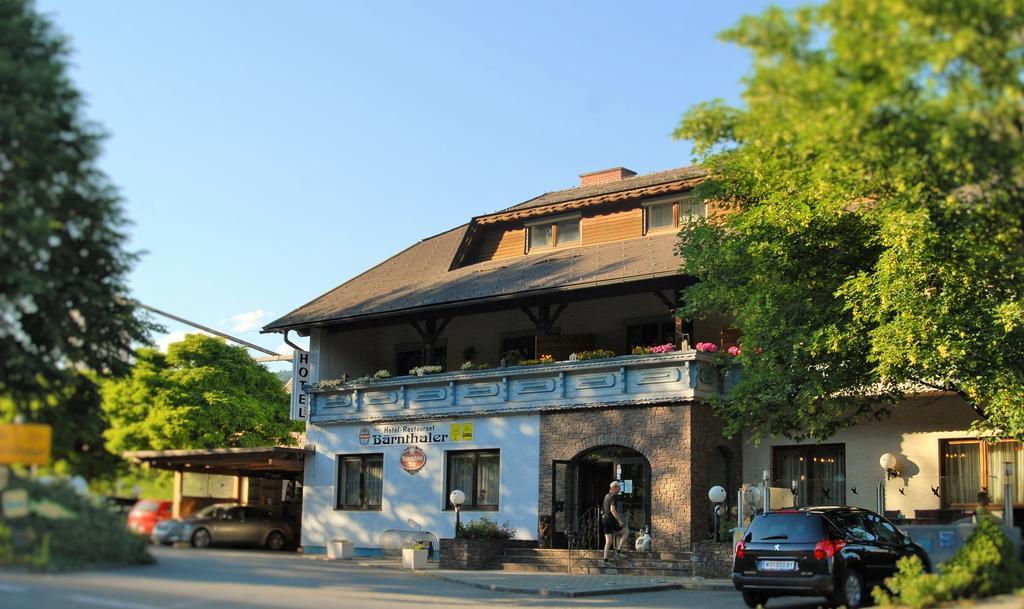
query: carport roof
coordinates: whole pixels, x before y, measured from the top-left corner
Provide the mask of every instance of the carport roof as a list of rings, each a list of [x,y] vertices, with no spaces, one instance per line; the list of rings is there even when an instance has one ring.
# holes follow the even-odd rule
[[[184,450],[134,451],[125,453],[125,457],[139,463],[147,463],[153,468],[184,472],[280,479],[302,479],[304,456],[314,454],[313,449],[293,447],[250,447],[248,448],[231,448]]]

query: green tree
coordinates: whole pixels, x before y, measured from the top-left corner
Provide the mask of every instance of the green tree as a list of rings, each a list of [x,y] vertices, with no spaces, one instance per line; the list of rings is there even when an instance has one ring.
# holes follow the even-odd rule
[[[678,247],[685,260],[682,271],[702,280],[685,291],[686,316],[721,310],[733,314],[742,333],[744,371],[732,399],[718,406],[731,431],[824,438],[842,427],[886,412],[909,387],[930,387],[958,393],[978,414],[977,429],[997,435],[1024,436],[1024,196],[1024,7],[1019,0],[836,0],[788,11],[776,8],[746,18],[720,36],[749,50],[754,62],[737,107],[715,100],[693,107],[683,118],[675,136],[692,141],[711,178],[700,189],[722,212],[682,230]]]
[[[116,455],[129,450],[241,447],[293,444],[290,434],[297,427],[289,418],[289,397],[276,376],[251,358],[243,347],[228,346],[222,339],[195,334],[169,346],[167,355],[146,347],[136,352],[136,360],[130,374],[124,378],[104,381],[101,388],[103,409],[111,425],[105,433],[108,449]]]
[[[0,395],[14,397],[19,404],[54,392],[55,386],[74,378],[74,370],[80,366],[103,373],[125,371],[133,342],[146,340],[151,326],[126,298],[126,277],[136,257],[125,251],[124,220],[117,191],[96,165],[102,134],[99,128],[83,118],[81,97],[68,78],[68,44],[47,19],[38,14],[30,0],[0,0],[0,145]]]
[[[0,422],[7,423],[12,422],[16,414],[26,415],[26,419],[51,425],[53,431],[52,444],[52,469],[60,474],[81,475],[90,480],[109,477],[122,468],[123,460],[105,450],[103,433],[107,427],[107,419],[101,408],[100,391],[92,374],[79,374],[43,396],[23,400],[16,406],[14,400],[8,397],[0,397]]]

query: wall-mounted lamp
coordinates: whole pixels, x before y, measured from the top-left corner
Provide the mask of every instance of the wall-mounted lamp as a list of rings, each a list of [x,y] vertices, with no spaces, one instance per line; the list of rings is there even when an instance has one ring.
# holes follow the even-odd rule
[[[880,457],[879,462],[880,466],[885,470],[887,480],[898,477],[899,475],[898,466],[899,462],[897,457],[890,453],[885,453]]]

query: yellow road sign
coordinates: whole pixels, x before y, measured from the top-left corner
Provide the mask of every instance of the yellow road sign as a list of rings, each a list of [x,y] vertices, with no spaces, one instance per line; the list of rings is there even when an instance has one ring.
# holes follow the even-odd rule
[[[0,464],[45,465],[50,462],[52,438],[52,429],[50,425],[42,424],[0,424]]]

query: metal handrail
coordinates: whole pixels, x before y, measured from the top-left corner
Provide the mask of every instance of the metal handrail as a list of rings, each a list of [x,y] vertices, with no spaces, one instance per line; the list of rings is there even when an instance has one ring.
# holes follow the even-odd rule
[[[574,550],[582,551],[600,548],[600,521],[601,511],[599,507],[595,506],[584,512],[577,518],[572,527],[567,529],[566,533],[569,547],[568,572],[572,573]]]

